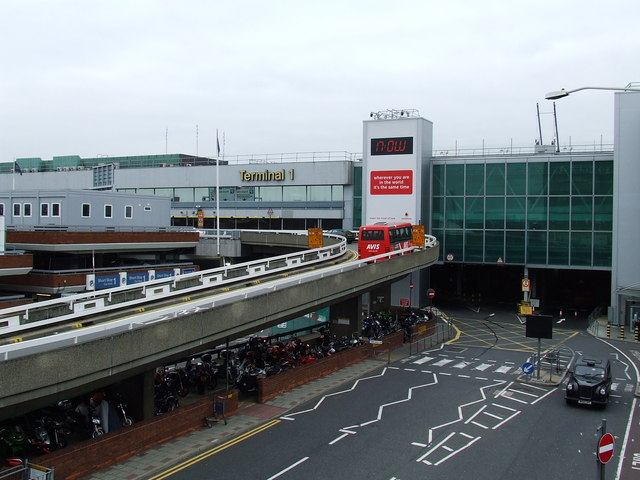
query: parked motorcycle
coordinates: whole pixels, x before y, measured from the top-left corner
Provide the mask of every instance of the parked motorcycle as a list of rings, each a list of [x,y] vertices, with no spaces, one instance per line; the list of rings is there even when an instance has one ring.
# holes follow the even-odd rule
[[[115,408],[118,413],[120,420],[121,424],[123,427],[132,425],[134,422],[133,418],[128,415],[126,411],[127,405],[123,400],[121,396],[117,394],[116,399]]]

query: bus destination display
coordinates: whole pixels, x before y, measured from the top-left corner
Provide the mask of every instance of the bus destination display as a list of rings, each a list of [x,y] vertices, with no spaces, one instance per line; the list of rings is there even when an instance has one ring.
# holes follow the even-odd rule
[[[409,154],[413,154],[413,137],[397,137],[393,138],[371,138],[371,156],[380,155],[390,155]]]

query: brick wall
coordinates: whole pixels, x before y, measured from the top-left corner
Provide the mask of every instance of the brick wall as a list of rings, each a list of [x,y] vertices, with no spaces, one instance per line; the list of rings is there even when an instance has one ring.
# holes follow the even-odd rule
[[[147,449],[203,427],[203,418],[212,416],[214,408],[213,397],[201,399],[169,413],[143,421],[97,438],[85,441],[34,459],[32,463],[55,468],[55,480],[72,480],[79,479],[99,468],[103,468],[142,452]],[[225,400],[225,415],[232,415],[238,411],[238,390],[231,390]]]
[[[285,371],[273,376],[258,379],[258,402],[263,403],[283,392],[294,388],[315,379],[329,374],[344,367],[363,360],[371,356],[372,349],[370,345],[360,345],[317,360],[311,363]]]

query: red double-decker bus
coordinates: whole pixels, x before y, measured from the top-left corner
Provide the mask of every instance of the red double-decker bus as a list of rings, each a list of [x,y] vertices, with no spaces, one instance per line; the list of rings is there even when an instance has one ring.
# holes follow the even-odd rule
[[[412,237],[412,225],[409,223],[389,223],[383,222],[372,225],[361,226],[359,230],[358,243],[358,249],[359,257],[362,259],[407,248],[413,246]]]

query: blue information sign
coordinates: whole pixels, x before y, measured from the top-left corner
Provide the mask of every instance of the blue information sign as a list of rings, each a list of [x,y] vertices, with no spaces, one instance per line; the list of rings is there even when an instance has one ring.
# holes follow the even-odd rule
[[[528,362],[525,362],[521,367],[523,372],[528,375],[533,373],[535,367],[532,363]]]

